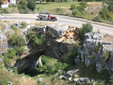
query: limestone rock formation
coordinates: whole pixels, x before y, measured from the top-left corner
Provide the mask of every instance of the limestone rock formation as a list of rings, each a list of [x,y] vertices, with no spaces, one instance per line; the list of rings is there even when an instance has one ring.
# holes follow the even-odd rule
[[[81,62],[83,63],[88,67],[93,64],[95,64],[95,67],[98,72],[101,72],[103,68],[104,69],[108,70],[108,71],[112,76],[113,70],[113,60],[112,62],[113,58],[113,45],[111,41],[107,42],[103,42],[102,39],[103,37],[104,39],[104,37],[101,32],[91,32],[93,33],[89,33],[85,34],[85,39],[83,45],[83,47],[80,47],[78,50],[78,54],[75,60],[75,63],[78,64]]]
[[[35,48],[31,46],[30,47],[30,51],[32,52],[29,52],[29,55],[18,60],[17,61],[15,65],[17,68],[19,72],[26,72],[31,70],[34,69],[37,64],[37,60],[41,58],[38,58],[42,55],[44,55],[52,57],[57,59],[61,61],[67,62],[68,57],[67,55],[69,51],[73,48],[73,42],[71,41],[74,41],[74,38],[77,34],[78,29],[76,28],[67,27],[69,28],[65,30],[59,29],[57,27],[57,29],[47,26],[45,27],[35,27],[31,29],[31,30],[40,34],[36,35],[39,37],[42,35],[46,36],[45,37],[45,43],[41,46],[35,46]],[[27,30],[22,33],[26,35],[28,32]],[[59,41],[59,38],[60,40],[62,37],[66,38]],[[68,33],[73,33],[73,35],[69,36],[70,34]],[[67,37],[68,36],[70,37]]]

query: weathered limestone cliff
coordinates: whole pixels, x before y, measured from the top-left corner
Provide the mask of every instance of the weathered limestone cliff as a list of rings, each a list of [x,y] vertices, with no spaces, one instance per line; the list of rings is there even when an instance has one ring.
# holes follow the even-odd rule
[[[89,69],[92,64],[98,72],[100,72],[104,69],[108,70],[108,71],[110,74],[111,76],[113,72],[113,43],[111,41],[107,41],[105,42],[101,40],[105,37],[100,33],[102,32],[92,32],[94,33],[89,33],[85,34],[85,39],[83,45],[83,46],[78,49],[78,55],[75,60],[75,62],[76,64],[83,63],[88,67],[89,67]]]

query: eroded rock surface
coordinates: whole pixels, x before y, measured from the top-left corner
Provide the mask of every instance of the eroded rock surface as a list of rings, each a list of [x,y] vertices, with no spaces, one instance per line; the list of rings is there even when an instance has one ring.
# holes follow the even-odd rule
[[[94,33],[89,33],[85,34],[85,40],[83,44],[83,47],[80,47],[78,50],[78,54],[80,54],[76,57],[75,62],[77,64],[82,63],[80,62],[84,63],[87,67],[90,67],[90,65],[95,64],[95,67],[98,72],[100,72],[104,69],[107,69],[110,74],[112,75],[113,71],[113,60],[112,62],[113,58],[113,43],[110,41],[104,42],[103,43],[102,38],[104,38],[104,37],[101,32],[92,32]]]
[[[52,57],[57,59],[61,61],[67,62],[68,57],[67,54],[68,54],[71,49],[72,51],[73,45],[74,37],[78,36],[77,35],[78,28],[73,28],[69,27],[65,30],[52,28],[48,26],[44,27],[35,27],[31,29],[32,31],[39,32],[38,37],[41,37],[39,36],[44,35],[45,39],[45,44],[44,42],[43,46],[39,47],[41,46],[36,46],[35,48],[31,46],[30,47],[30,51],[28,56],[21,58],[23,59],[17,60],[17,61],[15,65],[18,69],[19,72],[23,72],[32,70],[33,69],[34,69],[37,64],[37,61],[41,55],[44,55]],[[26,34],[29,32],[25,31],[24,30],[24,34]],[[63,38],[61,37],[65,37],[61,40],[59,40],[59,39]],[[69,32],[70,33],[72,33],[71,37],[70,35]]]

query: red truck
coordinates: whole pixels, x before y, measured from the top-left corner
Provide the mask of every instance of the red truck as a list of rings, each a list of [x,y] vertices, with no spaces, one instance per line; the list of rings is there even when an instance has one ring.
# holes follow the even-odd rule
[[[38,20],[47,21],[57,21],[57,20],[56,16],[51,16],[50,13],[40,13],[38,17],[37,15],[38,19]]]

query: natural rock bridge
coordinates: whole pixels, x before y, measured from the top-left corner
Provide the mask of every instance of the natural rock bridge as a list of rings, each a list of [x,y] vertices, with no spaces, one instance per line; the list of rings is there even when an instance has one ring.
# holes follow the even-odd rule
[[[43,46],[39,46],[35,47],[35,49],[33,48],[29,49],[33,52],[29,52],[31,53],[27,56],[23,58],[16,61],[15,67],[17,67],[18,71],[18,72],[22,73],[20,72],[26,72],[31,70],[35,68],[37,64],[37,62],[41,55],[44,55],[52,57],[64,62],[67,62],[68,57],[67,56],[67,55],[69,52],[73,47],[74,37],[76,37],[78,32],[78,28],[70,27],[67,28],[63,30],[61,29],[55,29],[48,26],[46,28],[42,27],[38,27],[40,28],[36,27],[31,30],[37,32],[41,31],[39,32],[42,32],[40,33],[44,35],[46,39],[46,43],[43,44]],[[47,36],[50,35],[52,36],[48,38]],[[39,34],[38,36],[40,36]]]

